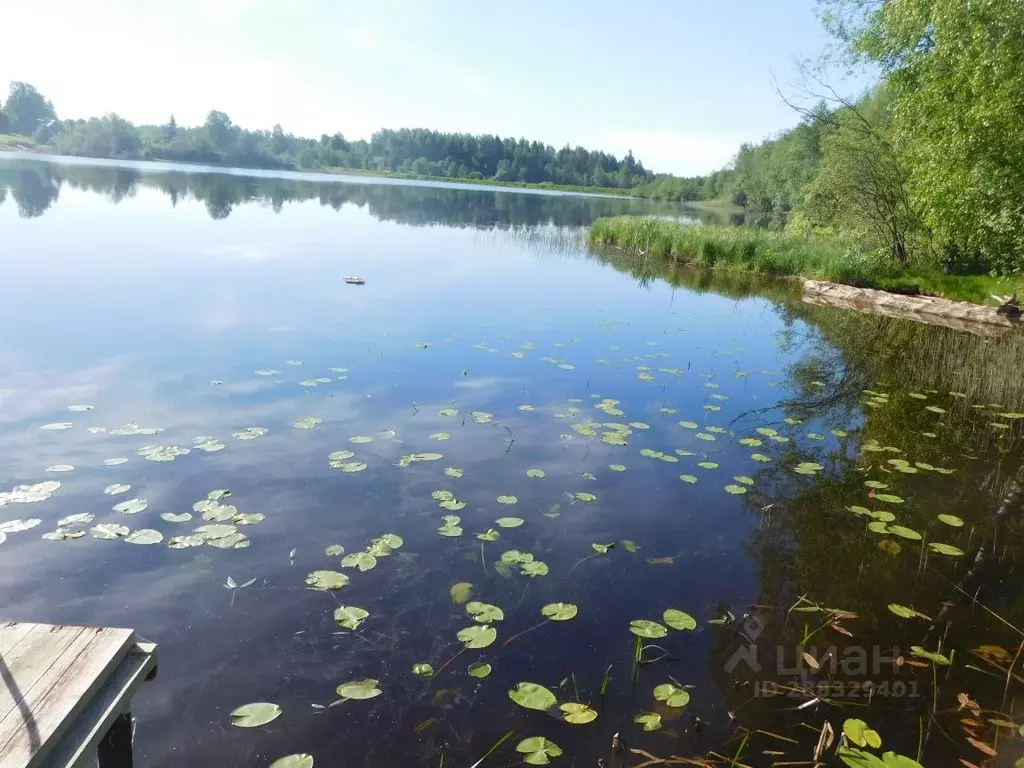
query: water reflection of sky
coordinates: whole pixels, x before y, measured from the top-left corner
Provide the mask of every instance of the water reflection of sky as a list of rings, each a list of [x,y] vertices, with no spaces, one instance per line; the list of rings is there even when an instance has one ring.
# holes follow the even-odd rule
[[[579,756],[599,754],[626,714],[650,707],[645,693],[631,692],[623,669],[611,686],[618,700],[589,732],[510,706],[504,690],[521,678],[556,685],[572,672],[579,686],[595,691],[607,666],[629,652],[628,621],[678,606],[704,618],[757,596],[756,567],[745,558],[743,533],[758,523],[741,498],[723,493],[734,474],[754,474],[748,450],[726,436],[703,443],[679,419],[726,427],[738,414],[775,402],[788,358],[775,344],[782,322],[769,301],[693,293],[658,282],[645,286],[574,249],[556,250],[525,241],[544,226],[513,234],[375,220],[365,208],[288,203],[279,214],[252,202],[215,221],[197,200],[170,201],[144,184],[117,206],[91,192],[63,188],[58,202],[39,218],[19,219],[13,205],[0,206],[6,290],[0,320],[0,486],[42,481],[53,463],[75,464],[51,501],[3,508],[0,518],[41,516],[41,527],[10,536],[3,548],[5,614],[11,618],[133,626],[161,646],[161,677],[138,700],[140,764],[264,765],[287,752],[310,751],[330,764],[381,765],[435,761],[443,743],[452,754],[478,757],[504,730],[542,731]],[[91,539],[53,543],[38,538],[64,515],[81,512],[174,536],[200,524],[166,524],[159,513],[186,511],[213,488],[231,488],[239,511],[266,513],[267,521],[247,529],[249,550],[174,550]],[[580,604],[580,618],[488,651],[496,673],[480,683],[466,676],[467,652],[434,684],[410,676],[413,662],[441,664],[455,652],[454,633],[471,622],[447,595],[454,581],[473,581],[479,597],[507,610],[498,642],[534,624],[541,605],[558,599]],[[335,596],[302,589],[305,572],[333,564],[322,548],[337,541],[353,552],[388,530],[405,538],[403,550]],[[508,547],[529,550],[552,566],[547,578],[506,580],[481,564],[475,534],[508,513],[528,521],[483,548],[489,564]],[[704,630],[676,640],[680,676],[703,692],[694,710],[708,715],[719,706],[709,686]],[[647,422],[623,449],[573,435],[567,399],[580,397],[581,419]],[[144,461],[134,451],[146,442],[189,446],[195,435],[218,435],[228,446],[218,454],[192,453],[166,465]],[[281,703],[286,715],[258,732],[230,728],[226,712],[243,702],[265,700]],[[429,497],[435,488],[450,488],[467,501],[462,540],[441,539],[435,532],[443,513]],[[386,695],[325,712],[310,707],[331,702],[335,684],[364,676],[380,678]],[[338,634],[330,615],[338,600],[372,612],[360,639]],[[128,421],[167,429],[156,437],[87,434],[86,426],[116,427]],[[628,539],[642,545],[637,555],[619,549],[567,572],[596,543]],[[353,476],[327,468],[327,453],[348,448],[370,467]],[[109,506],[132,495],[149,499],[149,510],[128,519]],[[674,464],[642,457],[640,447],[696,452]],[[402,454],[437,450],[445,459],[397,469]],[[619,399],[626,416],[612,418],[594,410],[595,396]],[[270,429],[261,440],[238,442],[228,435],[250,425]],[[654,383],[637,380],[640,365],[684,370],[681,375],[653,371]],[[310,433],[292,429],[292,422],[313,415],[324,423]],[[475,409],[492,412],[501,426],[461,418]],[[258,583],[233,594],[221,586],[228,576]],[[114,481],[133,485],[126,496],[108,497],[101,490]],[[598,502],[570,504],[565,492],[594,492]],[[66,432],[39,431],[45,422],[73,421]],[[318,375],[335,379],[314,389],[297,382]],[[493,501],[501,493],[519,497],[511,511]],[[90,413],[67,413],[73,402],[96,405]],[[443,476],[445,465],[466,470],[458,481]],[[701,457],[720,463],[715,471],[694,468]],[[350,445],[356,434],[377,436],[371,445]],[[346,274],[366,278],[361,288],[344,285]],[[530,466],[546,470],[543,480],[525,477]],[[701,477],[695,486],[679,482],[684,471]],[[121,456],[129,463],[105,468],[101,460]],[[434,716],[440,722],[417,733],[414,726]],[[256,377],[255,369],[280,369],[280,376]],[[437,443],[427,436],[441,430],[453,438]],[[460,409],[456,419],[437,415],[445,407]],[[675,558],[670,564],[648,565],[647,558]],[[572,370],[539,360],[560,357]],[[348,366],[344,381],[327,370]],[[555,520],[540,514],[561,503]]]

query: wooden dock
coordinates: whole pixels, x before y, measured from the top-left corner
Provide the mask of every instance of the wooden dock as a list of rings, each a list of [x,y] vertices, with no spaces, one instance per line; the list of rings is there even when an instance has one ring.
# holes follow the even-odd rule
[[[138,641],[134,630],[124,629],[9,622],[0,625],[0,768],[67,768],[90,765],[97,754],[102,768],[131,768],[132,728],[129,703],[136,690],[156,673],[156,645]]]

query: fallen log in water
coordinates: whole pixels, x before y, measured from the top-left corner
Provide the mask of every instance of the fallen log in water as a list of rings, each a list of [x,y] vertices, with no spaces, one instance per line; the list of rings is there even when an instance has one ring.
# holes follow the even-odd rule
[[[866,313],[911,320],[922,323],[941,326],[985,336],[998,335],[1011,329],[1018,324],[1017,320],[997,311],[998,308],[931,297],[896,294],[884,291],[860,288],[823,281],[805,280],[803,287],[803,301],[814,305],[852,309]]]

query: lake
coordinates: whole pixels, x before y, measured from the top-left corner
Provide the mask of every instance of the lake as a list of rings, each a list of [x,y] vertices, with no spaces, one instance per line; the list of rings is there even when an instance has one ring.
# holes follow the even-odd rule
[[[865,720],[889,749],[930,766],[1012,762],[1022,755],[1022,601],[1020,497],[999,509],[1023,463],[1024,349],[1017,334],[985,337],[803,304],[795,284],[733,273],[716,274],[586,248],[584,228],[598,216],[634,213],[700,218],[637,200],[326,177],[40,160],[0,155],[0,241],[5,289],[0,314],[0,508],[4,618],[133,627],[159,645],[160,674],[135,700],[137,765],[267,766],[284,755],[309,752],[319,766],[472,765],[511,732],[483,765],[551,762],[566,766],[683,764],[670,756],[739,765],[809,764],[826,720],[838,735],[847,717]],[[253,701],[277,704],[279,716],[255,728],[233,726],[231,711]],[[563,754],[528,752],[515,749],[527,737],[549,738]]]

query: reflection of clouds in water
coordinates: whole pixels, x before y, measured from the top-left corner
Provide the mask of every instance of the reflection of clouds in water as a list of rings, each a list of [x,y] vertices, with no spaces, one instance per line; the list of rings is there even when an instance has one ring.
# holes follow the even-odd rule
[[[87,368],[65,373],[28,372],[15,360],[4,366],[7,375],[0,373],[0,422],[14,422],[45,415],[59,414],[60,420],[73,421],[87,414],[69,412],[66,407],[76,404],[92,404],[98,395],[110,386],[110,382],[123,375],[126,364],[125,359],[120,358]]]

